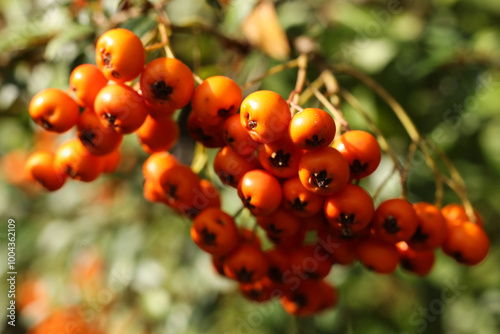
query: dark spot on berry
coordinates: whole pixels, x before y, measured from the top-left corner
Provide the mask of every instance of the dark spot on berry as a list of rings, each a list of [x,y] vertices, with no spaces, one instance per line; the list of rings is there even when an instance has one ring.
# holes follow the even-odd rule
[[[250,271],[245,268],[247,267],[243,267],[239,269],[236,274],[237,280],[241,282],[251,282],[253,277],[254,271]]]
[[[102,49],[100,50],[104,66],[109,68],[112,67],[112,61],[111,63],[112,58],[110,53],[104,51],[106,50]]]
[[[121,77],[121,76],[118,71],[114,70],[111,72],[111,75],[116,79],[120,79]]]
[[[249,121],[248,124],[250,129],[252,129],[252,130],[256,128],[257,126],[257,122],[255,121]]]
[[[369,165],[368,163],[362,163],[357,159],[356,158],[350,166],[350,172],[355,175],[366,171]]]
[[[252,197],[250,196],[244,199],[244,203],[243,203],[246,208],[250,209],[254,209],[256,208],[252,203],[251,205],[251,201]]]
[[[82,130],[79,136],[78,136],[80,140],[85,146],[90,147],[94,147],[96,146],[94,142],[93,142],[96,136],[96,134],[91,130],[83,129],[85,130]]]
[[[43,118],[41,118],[40,123],[41,121],[41,125],[44,129],[49,130],[53,128],[53,125],[49,122]]]
[[[225,226],[224,220],[223,222],[221,219],[216,219],[216,223],[220,225]]]
[[[299,309],[300,309],[304,308],[307,304],[307,298],[305,295],[301,294],[294,294],[291,300],[297,307]]]
[[[401,261],[401,267],[409,271],[414,271],[415,269],[413,264],[409,259],[405,258],[404,257]]]
[[[197,127],[199,128],[195,129],[194,134],[195,139],[203,143],[208,143],[212,141],[213,139],[213,137],[206,134],[201,127]]]
[[[234,176],[224,171],[221,171],[217,173],[222,182],[228,184],[233,185],[235,184],[235,180]]]
[[[234,108],[234,106],[230,106],[230,107],[226,109],[222,108],[218,109],[217,114],[219,117],[224,118],[228,116]]]
[[[305,271],[305,272],[308,277],[308,278],[313,279],[319,279],[320,277],[320,275],[316,272],[308,269],[306,270]]]
[[[325,143],[325,138],[319,139],[318,135],[315,134],[311,139],[306,139],[305,144],[306,142],[306,146],[313,148],[315,148],[321,146]]]
[[[203,228],[201,231],[201,234],[202,240],[205,245],[214,246],[216,245],[216,238],[217,238],[215,233],[210,232],[207,228]]]
[[[105,115],[104,113],[102,117],[106,119],[108,123],[109,126],[114,125],[116,121],[116,116],[109,114],[111,113],[106,113]]]
[[[284,153],[282,149],[272,153],[270,157],[268,158],[272,165],[277,168],[282,167],[289,167],[290,155],[290,153]]]
[[[67,165],[65,169],[66,174],[71,177],[74,178],[78,175],[77,174],[75,170],[69,165]]]
[[[262,295],[262,291],[254,288],[252,288],[249,292],[248,290],[248,295],[251,299],[258,300],[261,295]]]
[[[301,212],[306,212],[305,208],[308,204],[308,202],[306,201],[302,202],[298,197],[296,198],[295,198],[294,202],[289,202],[293,209],[294,209]]]
[[[233,143],[235,140],[234,138],[230,136],[228,131],[225,131],[225,141],[229,144]]]
[[[161,80],[150,85],[150,88],[153,94],[156,99],[165,101],[169,100],[172,93],[173,93],[173,89],[171,86],[167,86],[165,82]]]
[[[411,236],[411,241],[420,242],[424,242],[429,238],[429,234],[423,232],[420,226],[418,226],[416,231],[412,237]]]
[[[168,185],[168,191],[166,195],[167,195],[169,199],[176,200],[177,198],[177,186],[173,185]]]
[[[464,258],[462,253],[460,251],[456,251],[452,253],[452,257],[458,262],[461,263],[465,263],[467,262],[465,258]]]
[[[270,280],[274,282],[283,282],[282,272],[280,271],[278,267],[272,266],[270,266],[267,275]]]
[[[327,188],[330,183],[331,183],[333,179],[328,177],[328,174],[326,170],[322,170],[322,171],[316,173],[312,173],[309,179],[309,183],[314,185],[319,188]]]
[[[389,215],[384,221],[383,227],[389,235],[390,234],[394,234],[401,230],[402,229],[398,226],[398,222],[396,218],[391,215]]]
[[[276,234],[281,234],[283,230],[284,229],[281,229],[277,228],[275,224],[274,223],[270,223],[268,229],[271,233]]]

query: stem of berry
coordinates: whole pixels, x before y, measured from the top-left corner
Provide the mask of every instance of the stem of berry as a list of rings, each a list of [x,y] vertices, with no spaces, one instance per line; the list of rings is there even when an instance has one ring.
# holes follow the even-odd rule
[[[350,130],[349,125],[347,121],[344,117],[341,111],[334,106],[323,94],[318,91],[315,87],[309,86],[310,87],[312,92],[317,99],[324,105],[333,116],[340,124],[342,133]]]

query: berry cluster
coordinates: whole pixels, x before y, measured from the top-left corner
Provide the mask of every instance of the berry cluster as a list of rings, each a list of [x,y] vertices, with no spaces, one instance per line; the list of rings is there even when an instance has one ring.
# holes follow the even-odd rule
[[[158,58],[145,65],[145,51],[140,39],[127,29],[112,29],[100,37],[96,47],[96,66],[87,64],[78,67],[71,73],[69,94],[56,89],[46,89],[34,97],[29,108],[31,117],[46,130],[61,133],[77,126],[77,137],[61,145],[55,153],[37,152],[26,162],[29,175],[49,190],[59,189],[68,177],[86,182],[94,180],[100,173],[114,171],[119,161],[118,149],[125,134],[136,133],[145,151],[150,155],[143,165],[144,195],[147,200],[165,204],[193,220],[190,236],[201,249],[212,255],[214,267],[222,275],[237,281],[243,295],[260,303],[278,297],[286,311],[295,315],[310,315],[335,305],[338,291],[324,280],[334,264],[349,265],[357,260],[372,271],[383,274],[392,273],[398,265],[414,274],[425,275],[432,269],[437,248],[465,265],[476,265],[485,258],[489,249],[489,241],[482,227],[482,218],[476,213],[475,222],[471,222],[463,206],[454,203],[441,209],[430,203],[411,203],[401,198],[387,199],[375,207],[372,196],[357,184],[376,170],[381,160],[381,150],[376,139],[367,131],[353,130],[338,135],[334,119],[328,112],[317,108],[300,109],[293,116],[288,102],[275,92],[262,90],[243,97],[241,89],[233,80],[223,76],[209,77],[196,87],[192,72],[185,64],[173,58]],[[255,218],[257,226],[265,232],[268,242],[263,242],[254,231],[237,226],[236,218],[221,210],[221,201],[217,188],[167,152],[179,138],[179,127],[172,117],[175,110],[185,107],[189,102],[192,107],[187,126],[190,135],[207,148],[220,148],[214,160],[214,170],[224,184],[236,188],[243,205]],[[139,80],[132,87],[126,84],[139,76]]]

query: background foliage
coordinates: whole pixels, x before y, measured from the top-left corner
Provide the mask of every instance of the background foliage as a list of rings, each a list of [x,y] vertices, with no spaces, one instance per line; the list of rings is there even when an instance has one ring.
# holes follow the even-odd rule
[[[500,3],[496,0],[295,0],[274,2],[279,18],[292,50],[250,45],[241,23],[250,13],[256,1],[174,0],[163,3],[152,1],[0,0],[0,148],[2,177],[0,183],[0,216],[5,223],[10,216],[17,220],[17,263],[20,280],[38,279],[50,305],[61,306],[82,303],[89,316],[108,320],[108,333],[465,333],[500,333],[500,249],[498,245],[500,209],[500,70]],[[216,74],[228,75],[241,84],[265,72],[268,68],[296,55],[302,50],[314,50],[318,57],[308,67],[308,79],[315,80],[324,65],[348,63],[371,75],[404,106],[421,131],[449,154],[466,180],[472,202],[483,215],[492,243],[491,255],[478,267],[466,268],[439,254],[436,266],[427,279],[418,279],[398,270],[393,276],[378,276],[356,265],[349,268],[335,266],[329,278],[341,292],[339,307],[310,319],[293,320],[275,303],[259,305],[248,302],[235,292],[237,286],[215,275],[208,256],[197,249],[189,238],[189,222],[162,205],[148,203],[142,196],[141,162],[146,158],[133,135],[125,140],[123,162],[118,172],[90,184],[70,182],[54,194],[37,191],[22,182],[22,167],[17,161],[36,147],[53,147],[59,140],[40,133],[26,111],[30,98],[41,89],[55,86],[66,90],[71,69],[82,63],[94,63],[94,40],[107,29],[122,25],[148,40],[158,17],[156,8],[165,8],[173,24],[172,47],[176,55],[203,78]],[[392,112],[365,86],[339,75],[340,84],[358,96],[401,157],[405,155],[410,140]],[[434,187],[431,173],[417,155],[408,178],[411,201],[433,201]],[[286,98],[295,85],[295,68],[264,79],[260,88],[272,89]],[[42,304],[21,314],[19,333],[45,313],[49,306]],[[194,143],[184,136],[173,152],[189,164]],[[234,191],[221,186],[224,209],[233,213],[239,208]],[[392,164],[384,160],[378,173],[364,186],[372,190],[388,173]],[[346,106],[344,112],[352,128],[367,128],[361,118]],[[398,180],[393,178],[380,199],[400,195]],[[442,296],[453,285],[456,298],[448,302]],[[446,202],[459,200],[450,192],[446,192]],[[3,254],[7,227],[1,232]],[[147,54],[151,58],[161,56],[161,50]],[[0,270],[6,272],[6,261],[1,260]],[[208,168],[205,177],[216,179]]]

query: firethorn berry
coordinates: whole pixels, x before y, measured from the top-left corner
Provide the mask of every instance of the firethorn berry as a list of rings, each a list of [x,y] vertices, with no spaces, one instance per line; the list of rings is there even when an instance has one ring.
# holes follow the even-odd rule
[[[298,316],[307,316],[316,313],[322,305],[322,295],[318,293],[319,287],[319,281],[313,280],[302,280],[297,288],[287,292],[281,297],[280,302],[287,313]]]
[[[335,137],[336,129],[335,122],[330,114],[323,110],[315,108],[307,108],[294,115],[289,125],[289,135],[293,143],[303,149],[310,150],[329,146]]]
[[[191,229],[191,237],[198,247],[211,254],[219,256],[228,254],[235,250],[238,246],[238,231],[233,218],[218,208],[207,208],[200,213],[194,220]]]
[[[52,88],[48,88],[37,93],[32,99],[29,105],[29,114],[35,122],[46,130],[59,133],[65,132],[72,128],[77,123],[79,115],[79,109],[78,105],[70,96],[60,89]]]
[[[54,167],[58,172],[65,173],[70,177],[76,180],[87,182],[90,182],[96,179],[102,171],[102,158],[90,154],[83,144],[76,138],[67,141],[59,146],[55,153],[54,160]]]
[[[143,124],[148,114],[147,108],[142,97],[130,87],[116,84],[112,84],[102,88],[96,97],[94,105],[94,109],[104,126],[113,130],[118,133],[127,134],[135,131]]]
[[[307,232],[305,228],[300,228],[296,233],[288,237],[282,237],[274,235],[275,234],[272,235],[266,232],[266,235],[271,242],[278,247],[284,249],[291,249],[296,248],[301,246],[304,241],[306,236],[306,232]]]
[[[102,163],[102,173],[111,173],[115,171],[119,165],[121,160],[121,154],[120,150],[117,149],[106,155],[101,157]]]
[[[224,139],[225,143],[242,156],[247,156],[253,154],[258,145],[258,143],[253,140],[249,134],[241,124],[240,118],[240,114],[234,114],[227,118],[224,123],[223,127]]]
[[[306,152],[299,161],[299,178],[305,188],[315,193],[322,195],[331,195],[339,192],[346,186],[349,180],[349,165],[342,155],[335,149],[331,147],[324,148]]]
[[[254,216],[268,215],[272,213],[280,206],[282,198],[282,191],[281,186],[275,177],[263,170],[253,170],[244,174],[238,185],[238,194],[243,203],[243,205],[251,211]]]
[[[269,235],[273,235],[277,237],[285,238],[291,236],[297,232],[301,228],[301,223],[300,219],[289,211],[281,208],[279,208],[274,212],[269,215],[265,216],[261,216],[257,217],[257,222],[261,228],[263,228]]]
[[[180,132],[179,127],[176,121],[168,117],[160,119],[155,119],[150,116],[148,116],[140,128],[136,132],[144,150],[148,153],[167,151],[171,149],[176,143],[179,137]]]
[[[77,135],[78,138],[91,154],[100,156],[109,154],[118,148],[122,142],[123,138],[123,135],[116,132],[102,125],[102,124],[98,117],[95,113],[93,109],[87,108],[80,116],[77,125],[78,130]]]
[[[106,86],[108,81],[98,67],[92,64],[83,64],[76,67],[71,73],[69,81],[69,87],[75,95],[77,101],[80,106],[90,108],[94,107],[95,98],[101,89]]]
[[[285,208],[292,211],[296,215],[302,217],[308,217],[313,216],[323,209],[324,197],[309,191],[302,184],[298,176],[287,179],[283,184],[283,204]]]
[[[281,178],[288,178],[297,175],[298,171],[299,162],[303,154],[303,150],[294,145],[287,134],[284,134],[279,140],[266,144],[261,144],[258,149],[258,158],[263,168],[271,173],[275,176]]]
[[[190,113],[187,123],[188,132],[192,138],[201,143],[208,148],[212,148],[221,147],[225,146],[224,137],[222,128],[223,124],[211,127],[206,126],[202,124],[195,114]]]
[[[166,195],[162,191],[160,186],[158,185],[153,181],[146,179],[143,185],[143,195],[146,200],[150,202],[163,203],[169,206],[169,202]]]
[[[271,281],[279,286],[284,286],[285,283],[289,283],[289,281],[285,282],[286,280],[285,272],[292,270],[291,269],[291,263],[290,256],[288,251],[282,248],[271,248],[264,253],[269,265],[268,267],[268,271],[266,275]]]
[[[355,251],[358,258],[363,265],[374,272],[382,274],[388,274],[394,272],[398,265],[399,261],[399,254],[395,244],[386,242],[382,240],[373,237],[369,237],[359,241],[356,246]]]
[[[249,243],[261,249],[262,243],[258,235],[253,230],[246,228],[239,228],[238,231],[239,242],[242,243]]]
[[[445,219],[448,224],[458,224],[462,221],[468,221],[471,219],[467,215],[466,211],[463,205],[455,203],[451,203],[441,208],[441,212]],[[475,209],[474,211],[475,221],[478,225],[482,227],[484,226],[483,219],[479,213]]]
[[[243,126],[254,140],[259,143],[266,144],[278,140],[288,131],[288,127],[291,117],[291,113],[286,101],[278,94],[271,91],[261,90],[248,95],[242,102],[240,110],[240,119]]]
[[[219,192],[215,186],[209,181],[205,179],[200,179],[200,185],[201,191],[203,195],[200,199],[200,203],[195,203],[195,205],[205,208],[211,207],[220,208],[221,204],[221,200]]]
[[[268,270],[268,265],[266,257],[260,248],[250,243],[244,243],[239,245],[237,249],[227,256],[224,266],[224,271],[227,277],[242,283],[249,283],[257,281],[263,278],[266,274]]]
[[[66,180],[66,174],[58,171],[54,168],[54,153],[43,151],[39,151],[30,155],[25,164],[25,169],[28,179],[38,182],[40,184],[49,191],[54,191],[60,189],[64,184]]]
[[[380,163],[381,159],[381,151],[377,141],[370,133],[360,130],[353,130],[344,133],[332,144],[344,157],[348,161],[350,168],[351,179],[360,179],[366,177],[374,172]]]
[[[225,146],[218,152],[214,160],[214,168],[215,172],[219,177],[222,182],[233,187],[237,187],[239,182],[246,173],[255,169],[259,169],[260,167],[258,160],[254,155],[244,157],[239,155],[229,146]]]
[[[150,155],[146,160],[143,165],[142,172],[145,179],[155,182],[159,182],[160,179],[163,172],[172,167],[179,164],[179,161],[175,157],[175,156],[168,152],[158,152]]]
[[[201,194],[200,180],[197,174],[193,172],[189,166],[180,164],[176,164],[165,170],[160,176],[159,183],[165,194],[169,203],[169,205],[176,209],[187,209],[192,207],[194,199]]]
[[[332,258],[332,262],[337,263],[343,265],[348,265],[353,263],[356,259],[355,251],[354,250],[358,240],[353,240],[343,239],[330,232],[329,228],[321,227],[323,228],[318,229],[317,239],[317,243],[322,246],[325,251],[331,254]]]
[[[322,302],[318,310],[318,312],[336,306],[336,305],[338,301],[338,293],[337,289],[326,282],[322,280],[318,282],[319,294],[320,294],[322,298]]]
[[[396,199],[390,199],[380,203],[374,213],[371,226],[376,236],[385,241],[395,243],[401,241],[407,241],[416,233],[419,222],[418,218],[411,204],[407,200],[395,198]]]
[[[464,221],[460,224],[448,225],[447,237],[442,246],[442,249],[444,253],[454,258],[457,262],[471,266],[479,264],[487,255],[489,251],[490,243],[489,238],[481,227],[477,224],[468,221]]]
[[[348,184],[343,190],[336,194],[326,198],[324,208],[325,216],[333,228],[341,232],[343,236],[349,237],[358,233],[368,226],[374,214],[374,205],[371,196],[362,188],[360,186]]]
[[[435,260],[435,255],[434,251],[429,250],[425,251],[417,251],[412,248],[405,242],[400,242],[396,244],[399,253],[400,259],[400,264],[402,268],[410,272],[420,276],[426,276],[431,270],[434,264]]]
[[[149,107],[155,111],[151,114],[156,118],[160,118],[164,116],[170,116],[174,111],[183,107],[188,104],[192,97],[194,92],[195,84],[192,72],[186,65],[177,59],[162,57],[153,60],[147,64],[140,78],[140,85],[142,93]]]
[[[193,111],[203,124],[212,125],[218,124],[230,116],[238,112],[242,99],[242,93],[240,87],[230,78],[223,76],[213,76],[204,80],[195,90],[192,99],[192,107]]]
[[[407,242],[411,248],[417,251],[429,251],[441,246],[446,237],[446,222],[439,209],[435,206],[429,203],[423,202],[413,204],[413,208],[418,218],[418,225],[416,231]]]
[[[332,264],[331,255],[322,248],[319,244],[311,245],[304,245],[292,251],[291,256],[291,261],[294,272],[297,276],[303,279],[321,279],[327,276],[331,270]]]
[[[306,217],[302,217],[302,227],[307,231],[317,231],[324,226],[329,226],[328,220],[326,218],[324,214],[323,210],[321,210],[319,212],[314,215]],[[324,201],[325,197],[322,196],[322,202],[321,209],[324,207]],[[282,206],[286,208],[286,204]]]
[[[273,297],[273,293],[275,290],[275,286],[271,280],[267,277],[263,277],[263,278],[257,281],[250,283],[240,283],[239,285],[240,291],[244,297],[252,301],[259,302],[264,302],[268,301]]]
[[[141,41],[132,31],[120,28],[112,29],[101,35],[96,44],[96,61],[97,65],[107,79],[122,83],[135,79],[140,74],[144,67],[145,61],[145,51]]]

